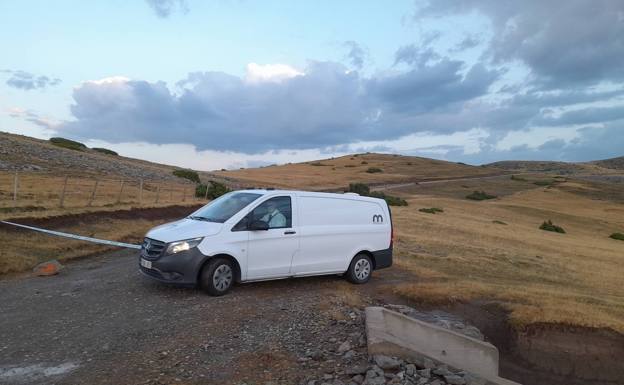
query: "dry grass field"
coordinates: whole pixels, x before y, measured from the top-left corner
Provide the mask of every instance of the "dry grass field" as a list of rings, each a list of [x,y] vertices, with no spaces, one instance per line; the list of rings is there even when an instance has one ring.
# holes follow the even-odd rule
[[[624,288],[621,283],[624,272],[624,242],[608,238],[610,233],[624,231],[624,205],[603,198],[599,184],[574,180],[562,181],[550,187],[538,187],[531,182],[544,178],[528,176],[526,182],[513,181],[506,177],[481,181],[451,182],[434,186],[415,186],[398,192],[409,201],[409,207],[395,208],[393,212],[396,227],[398,264],[416,273],[418,280],[391,288],[397,293],[422,303],[444,303],[485,299],[498,301],[511,311],[511,321],[517,328],[536,323],[545,323],[609,328],[624,333]],[[485,201],[472,201],[462,198],[467,192],[479,188],[500,197]],[[542,222],[549,219],[566,230],[565,235],[538,229]],[[440,207],[444,213],[430,214],[417,211],[424,207]],[[570,188],[586,191],[584,195],[568,192]]]
[[[429,180],[456,178],[500,174],[502,170],[486,167],[478,167],[457,163],[418,157],[392,155],[388,154],[366,153],[302,163],[290,164],[252,169],[245,169],[230,171],[216,171],[216,175],[236,180],[247,186],[266,186],[284,188],[295,188],[313,190],[338,190],[343,189],[351,183],[361,182],[372,184],[387,184],[413,182]],[[380,172],[368,172],[370,168],[380,169]]]

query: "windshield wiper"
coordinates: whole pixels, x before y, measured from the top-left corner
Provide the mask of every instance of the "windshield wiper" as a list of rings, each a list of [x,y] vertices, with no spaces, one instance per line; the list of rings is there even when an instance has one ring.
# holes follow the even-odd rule
[[[206,217],[198,216],[189,216],[188,218],[190,219],[202,221],[213,222],[217,222],[214,219]]]

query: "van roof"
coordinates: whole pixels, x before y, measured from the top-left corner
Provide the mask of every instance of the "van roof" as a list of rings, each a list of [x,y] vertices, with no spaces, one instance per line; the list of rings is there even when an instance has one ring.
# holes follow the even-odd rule
[[[350,192],[342,193],[317,192],[313,191],[293,190],[264,189],[247,189],[243,190],[237,190],[237,192],[245,192],[256,193],[264,195],[294,194],[301,196],[311,196],[324,197],[345,198],[369,201],[384,201],[383,199],[372,197],[364,196],[358,195],[360,194]]]

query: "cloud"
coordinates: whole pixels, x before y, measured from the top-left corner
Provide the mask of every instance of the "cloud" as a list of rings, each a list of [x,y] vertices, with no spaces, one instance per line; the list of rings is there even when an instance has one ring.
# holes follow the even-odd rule
[[[346,41],[342,44],[348,51],[346,57],[352,66],[358,69],[362,69],[363,66],[368,57],[368,53],[361,45],[354,41]]]
[[[187,4],[185,0],[146,0],[147,4],[151,7],[158,17],[162,18],[166,18],[168,17],[177,10],[183,13],[187,13],[189,9]]]
[[[56,121],[49,118],[44,117],[35,112],[31,110],[19,108],[14,107],[7,109],[7,113],[10,117],[24,120],[42,128],[49,130],[54,130],[59,123]]]
[[[624,2],[608,0],[586,1],[582,0],[558,1],[529,0],[523,1],[441,0],[432,1],[417,12],[417,18],[430,16],[443,17],[455,14],[467,14],[476,10],[490,19],[493,32],[493,37],[490,43],[490,54],[495,62],[504,63],[519,60],[530,68],[538,83],[547,88],[561,88],[599,83],[605,81],[624,81]]]
[[[38,76],[28,72],[19,70],[15,71],[9,70],[5,70],[1,72],[12,74],[6,82],[7,85],[11,87],[23,90],[27,90],[42,89],[48,87],[55,86],[61,83],[61,80],[57,78],[50,78],[46,76]]]
[[[484,94],[498,74],[479,65],[469,68],[464,77],[462,62],[444,60],[406,72],[366,78],[338,63],[326,62],[311,62],[301,71],[282,65],[250,65],[246,76],[241,78],[220,72],[196,72],[176,84],[183,89],[178,93],[172,92],[164,82],[151,82],[121,78],[85,82],[74,89],[71,110],[74,120],[61,124],[59,130],[72,135],[118,142],[129,141],[148,141],[154,143],[193,143],[201,150],[237,151],[255,153],[275,149],[308,149],[339,145],[360,140],[393,139],[416,131],[461,130],[472,128],[463,124],[441,127],[457,116],[442,113],[448,109],[462,110],[462,104]]]

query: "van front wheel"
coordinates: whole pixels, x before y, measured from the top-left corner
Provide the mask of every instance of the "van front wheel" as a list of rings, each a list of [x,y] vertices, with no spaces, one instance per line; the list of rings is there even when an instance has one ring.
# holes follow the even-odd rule
[[[372,270],[372,263],[370,258],[366,253],[361,253],[356,255],[352,261],[346,274],[346,278],[351,282],[355,284],[362,284],[368,282],[371,276]]]
[[[232,264],[229,260],[222,258],[214,258],[207,263],[202,270],[201,279],[201,287],[209,294],[213,296],[220,296],[226,294],[232,287],[234,280],[234,270]]]

